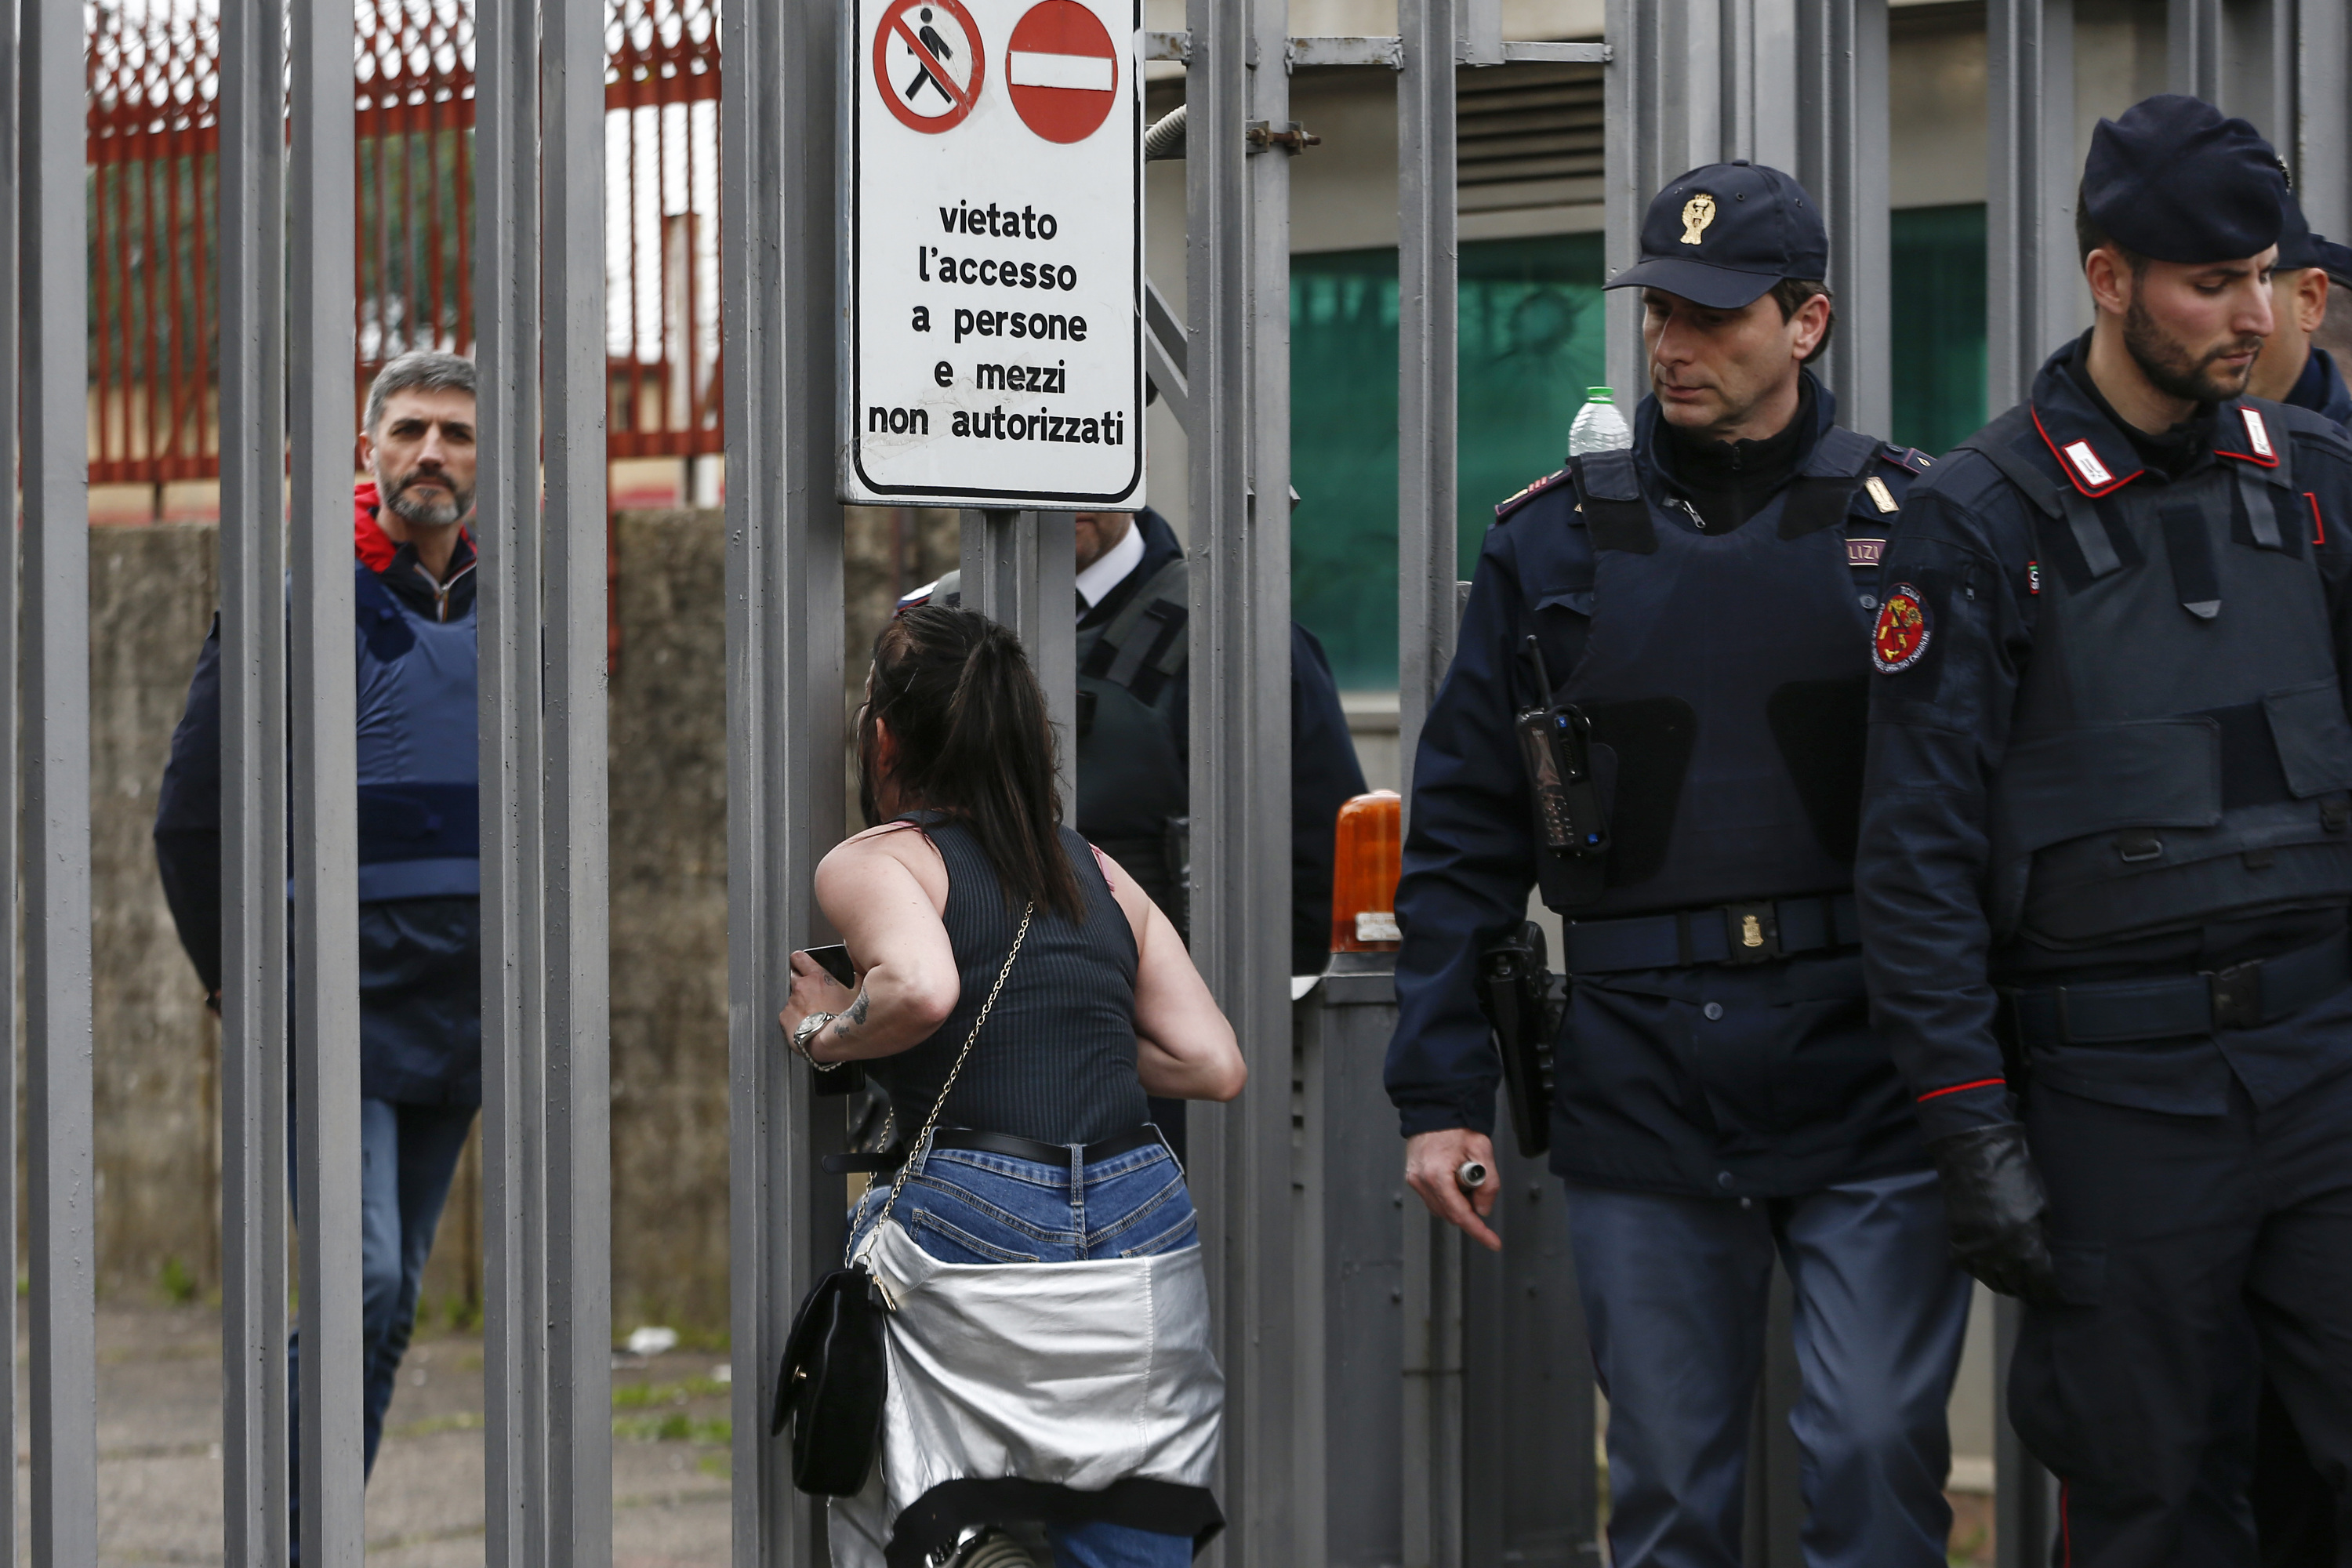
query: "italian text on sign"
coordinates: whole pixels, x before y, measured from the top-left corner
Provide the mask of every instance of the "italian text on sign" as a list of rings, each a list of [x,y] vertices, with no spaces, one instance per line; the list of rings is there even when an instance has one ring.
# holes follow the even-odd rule
[[[849,71],[855,104],[844,179],[851,343],[843,392],[842,498],[852,502],[1018,508],[1113,508],[1140,504],[1143,477],[1141,89],[1132,47],[1142,21],[1139,0],[859,0]]]

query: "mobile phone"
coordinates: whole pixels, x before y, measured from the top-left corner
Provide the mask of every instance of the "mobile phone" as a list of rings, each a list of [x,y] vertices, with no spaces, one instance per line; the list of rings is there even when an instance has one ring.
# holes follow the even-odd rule
[[[843,986],[855,989],[856,983],[856,972],[845,944],[835,943],[805,950],[807,955],[822,966]]]

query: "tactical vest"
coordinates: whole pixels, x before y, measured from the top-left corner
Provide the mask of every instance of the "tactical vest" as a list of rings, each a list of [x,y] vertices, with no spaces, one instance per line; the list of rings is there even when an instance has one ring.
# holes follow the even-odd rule
[[[1189,656],[1187,563],[1180,555],[1152,574],[1108,622],[1077,630],[1076,648],[1077,700],[1077,831],[1117,860],[1183,929],[1184,824],[1189,812],[1189,770],[1173,736],[1189,717],[1175,706]]]
[[[1848,890],[1858,827],[1875,555],[1860,570],[1844,525],[1883,447],[1872,439],[1833,426],[1819,438],[1795,479],[1737,530],[1703,534],[1643,495],[1631,450],[1588,455],[1578,474],[1581,518],[1593,547],[1595,575],[1590,595],[1556,595],[1591,616],[1584,652],[1558,694],[1590,719],[1594,776],[1608,805],[1611,846],[1600,878],[1549,855],[1539,871],[1547,905],[1581,920]]]
[[[1992,923],[2000,941],[2019,934],[2063,950],[2193,928],[2217,919],[2346,900],[2352,886],[2352,723],[2347,723],[2324,585],[2310,545],[2315,504],[2294,487],[2294,432],[2333,433],[2320,416],[2263,400],[2244,399],[2219,410],[2222,450],[2216,465],[2178,484],[2131,483],[2095,501],[2050,471],[2052,459],[2025,407],[2012,410],[1966,444],[1992,461],[2035,508],[2039,589],[2032,657],[2021,678],[2010,744],[1991,792]]]
[[[358,889],[361,902],[422,897],[479,895],[478,715],[476,616],[472,610],[448,623],[430,619],[399,599],[363,564],[356,567],[359,851]]]

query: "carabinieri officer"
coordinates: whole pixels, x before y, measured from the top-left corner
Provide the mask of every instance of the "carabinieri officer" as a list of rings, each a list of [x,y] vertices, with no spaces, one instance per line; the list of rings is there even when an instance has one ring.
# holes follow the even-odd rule
[[[1906,1076],[1944,1178],[1955,1247],[1979,1279],[2030,1303],[2010,1377],[2011,1419],[2063,1484],[2067,1563],[2248,1568],[2258,1560],[2245,1490],[2259,1364],[2267,1363],[2320,1470],[2342,1497],[2352,1451],[2352,763],[2343,674],[2352,644],[2352,443],[2322,416],[2242,395],[2271,319],[2283,183],[2275,154],[2250,126],[2197,100],[2166,94],[2096,127],[2076,211],[2095,324],[2042,367],[2028,399],[1971,438],[1914,490],[1885,562],[1858,887],[1876,1018]]]
[[[1641,261],[1610,286],[1642,288],[1651,395],[1636,410],[1633,449],[1590,454],[1503,505],[1482,549],[1453,665],[1422,731],[1399,902],[1398,1020],[1386,1075],[1408,1142],[1408,1179],[1433,1210],[1490,1247],[1491,1182],[1466,1202],[1454,1175],[1465,1158],[1489,1163],[1498,1059],[1475,992],[1482,951],[1520,925],[1531,885],[1565,918],[1570,1002],[1557,1040],[1550,1164],[1564,1180],[1579,1286],[1610,1415],[1611,1538],[1618,1568],[1708,1568],[1739,1560],[1747,1438],[1765,1344],[1768,1288],[1776,1251],[1792,1278],[1804,1394],[1791,1422],[1804,1451],[1805,1553],[1811,1568],[1942,1568],[1949,1526],[1946,1406],[1967,1315],[1968,1279],[1950,1261],[1934,1175],[1902,1082],[1868,1026],[1852,884],[1879,549],[1924,458],[1836,426],[1832,395],[1803,369],[1831,332],[1826,235],[1816,205],[1787,174],[1739,162],[1691,171],[1656,195],[1641,231]],[[1519,715],[1560,727],[1600,787],[1565,836],[1524,762]]]

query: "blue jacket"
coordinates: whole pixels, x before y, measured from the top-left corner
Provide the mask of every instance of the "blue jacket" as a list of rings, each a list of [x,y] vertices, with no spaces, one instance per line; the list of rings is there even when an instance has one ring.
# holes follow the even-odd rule
[[[1851,947],[1739,967],[1709,964],[1580,976],[1557,1048],[1551,1168],[1574,1180],[1628,1189],[1711,1195],[1764,1196],[1802,1194],[1836,1181],[1921,1167],[1927,1159],[1897,1076],[1866,1027],[1860,959]],[[1569,686],[1608,606],[1596,602],[1596,550],[1584,510],[1580,466],[1575,464],[1503,504],[1481,550],[1453,662],[1420,736],[1398,913],[1404,935],[1396,973],[1400,1014],[1385,1075],[1405,1135],[1458,1126],[1491,1131],[1499,1065],[1475,995],[1479,950],[1519,922],[1547,856],[1538,844],[1513,720],[1535,695],[1521,647],[1534,633],[1556,689]],[[1848,545],[1834,565],[1862,605],[1875,586],[1875,540],[1886,532],[1881,490],[1897,506],[1925,458],[1886,446],[1839,507]],[[1682,490],[1661,466],[1655,400],[1644,399],[1636,414],[1633,468],[1655,528],[1699,531],[1677,508]],[[1815,385],[1797,460],[1801,470],[1834,419],[1833,399]],[[1853,684],[1867,671],[1867,611],[1855,609]],[[1685,636],[1704,647],[1711,620],[1686,623]],[[1733,606],[1743,620],[1772,610],[1750,600]],[[1772,517],[1759,514],[1741,529],[1775,529]],[[1771,498],[1781,507],[1800,473]]]
[[[1883,566],[1884,581],[1919,585],[1928,635],[1917,660],[1874,679],[1864,813],[1856,871],[1875,1023],[1910,1083],[1924,1129],[1934,1137],[2014,1119],[2014,1089],[1996,1035],[1997,989],[2196,973],[2294,952],[2344,928],[2344,909],[2287,910],[2214,921],[2200,929],[2064,950],[1996,935],[1986,897],[1991,876],[1989,799],[2011,745],[2022,676],[2034,654],[2042,573],[2064,568],[2063,530],[2037,532],[2038,508],[1986,456],[1963,447],[1914,490]],[[2169,486],[2211,470],[2218,426],[2209,412],[2162,450],[2131,437],[2076,367],[2087,337],[2055,353],[2037,374],[2028,400],[2042,441],[2037,466],[2086,497],[2104,524],[2112,491]],[[2276,1059],[2231,1057],[2210,1036],[2088,1053],[2069,1065],[2068,1090],[2146,1109],[2216,1116],[2227,1109],[2233,1075],[2264,1105],[2321,1072],[2352,1063],[2352,1039],[2293,1040]],[[2293,544],[2313,551],[2326,598],[2338,678],[2352,672],[2352,443],[2300,428],[2292,434],[2294,490],[2305,507]]]
[[[395,548],[373,521],[373,487],[362,487],[357,526],[355,660],[358,706],[360,962],[362,1094],[403,1103],[477,1105],[480,1102],[478,768],[473,546],[462,537],[445,583],[436,583],[405,543]],[[208,993],[222,986],[221,743],[220,633],[217,616],[200,655],[161,788],[155,834],[160,874],[179,935]]]

